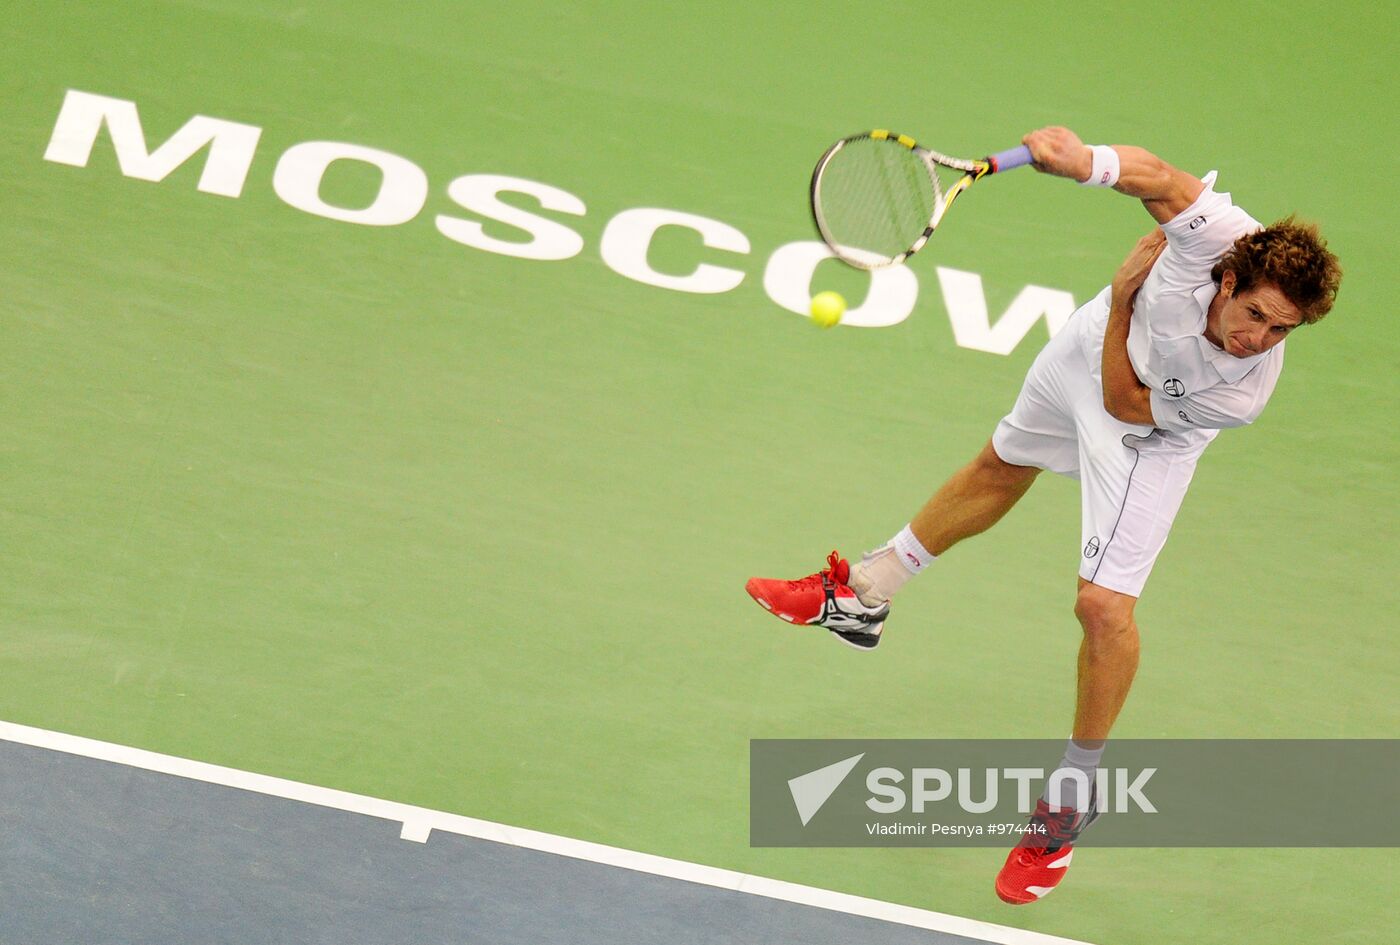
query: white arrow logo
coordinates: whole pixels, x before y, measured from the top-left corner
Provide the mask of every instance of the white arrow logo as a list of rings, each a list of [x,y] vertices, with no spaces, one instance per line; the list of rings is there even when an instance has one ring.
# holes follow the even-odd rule
[[[862,753],[791,779],[787,783],[803,826],[807,825],[863,757]]]

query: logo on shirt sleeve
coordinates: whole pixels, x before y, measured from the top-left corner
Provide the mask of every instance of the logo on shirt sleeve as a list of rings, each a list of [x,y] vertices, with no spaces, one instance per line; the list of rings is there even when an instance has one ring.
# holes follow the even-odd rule
[[[1195,230],[1206,224],[1207,219],[1204,215],[1200,215],[1191,220],[1188,225],[1189,229]]]
[[[1178,398],[1182,396],[1186,393],[1186,389],[1182,381],[1176,378],[1167,378],[1163,385],[1163,389],[1166,394],[1174,398]]]

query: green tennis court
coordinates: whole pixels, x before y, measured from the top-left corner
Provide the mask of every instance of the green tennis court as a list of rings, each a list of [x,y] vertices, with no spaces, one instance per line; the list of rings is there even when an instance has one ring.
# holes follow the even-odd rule
[[[918,297],[897,325],[819,331],[780,303],[800,280],[811,163],[835,137],[881,124],[969,156],[1013,146],[1029,128],[1064,123],[1092,140],[1140,144],[1197,173],[1220,169],[1220,187],[1261,220],[1296,213],[1319,222],[1348,273],[1335,312],[1291,340],[1284,380],[1259,423],[1222,436],[1207,454],[1142,603],[1143,665],[1115,735],[1138,738],[1395,738],[1400,732],[1397,572],[1396,273],[1393,13],[1365,3],[1185,3],[1116,9],[1078,3],[989,9],[856,4],[265,2],[20,3],[0,21],[0,162],[0,396],[6,430],[0,491],[0,719],[583,840],[1099,943],[1387,941],[1389,850],[1085,850],[1065,888],[1032,909],[1012,910],[994,898],[995,850],[752,849],[747,838],[750,738],[1063,738],[1072,710],[1078,487],[1047,476],[998,530],[961,547],[905,593],[883,648],[867,658],[764,617],[741,590],[749,574],[807,574],[834,546],[851,555],[892,535],[944,476],[982,445],[1048,333],[1042,317],[1002,356],[959,341],[939,270],[979,276],[991,323],[1031,286],[1081,302],[1099,290],[1150,220],[1132,200],[1023,172],[977,185],[911,264]],[[198,115],[260,129],[236,197],[199,189],[208,161],[237,171],[248,150],[200,151],[153,182],[132,174],[104,129],[82,168],[45,157],[69,91],[134,104],[149,153]],[[396,157],[390,204],[372,164],[340,159],[309,187],[284,154],[309,142],[338,142]],[[863,300],[870,279],[827,260],[809,283]],[[451,185],[484,174],[516,180],[492,205]],[[375,226],[297,207],[384,208]]]

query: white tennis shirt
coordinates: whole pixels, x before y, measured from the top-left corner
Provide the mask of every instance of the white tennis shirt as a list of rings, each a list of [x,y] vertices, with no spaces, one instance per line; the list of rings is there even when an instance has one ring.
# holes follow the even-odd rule
[[[1155,427],[1194,440],[1212,438],[1219,429],[1249,424],[1260,415],[1281,374],[1285,346],[1282,342],[1258,355],[1238,359],[1205,339],[1206,313],[1219,288],[1209,276],[1212,268],[1239,237],[1262,228],[1260,223],[1232,203],[1230,194],[1214,191],[1215,171],[1202,178],[1206,188],[1190,206],[1162,227],[1168,243],[1135,299],[1127,350],[1136,375],[1149,389]],[[1089,318],[1080,319],[1082,338],[1094,375],[1101,385],[1102,344],[1108,314],[1110,290],[1106,289],[1087,306]]]

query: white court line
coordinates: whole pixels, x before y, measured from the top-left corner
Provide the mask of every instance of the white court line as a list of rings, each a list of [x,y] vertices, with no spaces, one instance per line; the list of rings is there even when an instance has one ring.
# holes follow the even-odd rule
[[[913,927],[981,939],[999,945],[1089,945],[1079,941],[846,894],[618,848],[215,765],[71,735],[0,721],[0,739],[151,771],[402,823],[401,838],[425,843],[433,829],[640,872]]]

